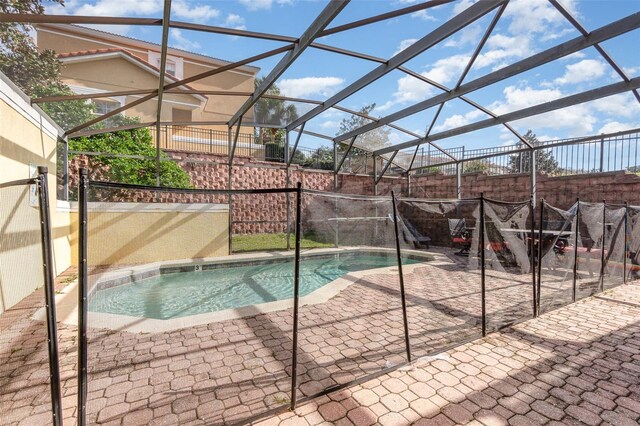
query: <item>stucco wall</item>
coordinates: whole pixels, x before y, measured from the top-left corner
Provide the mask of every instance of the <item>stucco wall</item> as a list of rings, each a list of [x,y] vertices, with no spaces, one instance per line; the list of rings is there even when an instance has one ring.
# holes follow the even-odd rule
[[[62,53],[101,49],[124,49],[144,61],[149,61],[149,49],[159,54],[161,46],[82,28],[53,24],[42,24],[37,26],[37,43],[40,50],[49,49]],[[157,89],[158,78],[150,74],[153,84],[146,81],[132,81],[133,71],[121,72],[113,69],[113,65],[104,60],[86,62],[87,70],[77,64],[61,67],[62,81],[68,84],[107,90],[139,89],[144,88]],[[258,69],[247,65],[213,75],[189,84],[191,88],[214,91],[249,92],[254,91],[254,79]],[[231,96],[205,95],[206,101],[193,111],[192,121],[227,121],[246,100],[247,96]],[[169,55],[183,60],[183,78],[185,78],[220,67],[228,62],[169,48]],[[156,103],[149,101],[138,106],[133,110],[127,111],[126,115],[140,116],[144,121],[155,121]],[[174,95],[165,93],[161,120],[171,121],[171,106],[183,109],[192,109],[178,104],[172,104],[168,101],[181,101]],[[227,131],[228,126],[204,125],[197,126]],[[246,120],[253,120],[253,108],[244,115]],[[242,127],[242,133],[252,132],[252,127]],[[139,98],[127,97],[126,104]],[[197,99],[190,97],[187,102],[192,103]],[[88,81],[87,76],[92,76]]]
[[[5,76],[0,75],[0,182],[5,182],[30,178],[31,166],[47,166],[49,170],[49,195],[51,206],[52,233],[54,248],[54,265],[56,273],[61,273],[71,265],[70,248],[70,226],[69,215],[63,206],[58,207],[56,195],[56,142],[59,129],[48,121],[38,110],[30,106],[23,94],[8,81]],[[13,189],[4,192],[1,206],[0,225],[3,240],[0,256],[0,312],[18,302],[42,284],[42,259],[40,249],[40,224],[36,208],[29,206],[28,189]]]
[[[90,266],[107,265],[122,265],[141,264],[167,260],[193,259],[228,255],[228,206],[220,204],[122,203],[90,203],[88,223],[88,261]],[[72,214],[72,227],[74,236],[78,235],[78,216],[76,210]],[[74,237],[72,248],[73,260],[77,262],[77,241]]]

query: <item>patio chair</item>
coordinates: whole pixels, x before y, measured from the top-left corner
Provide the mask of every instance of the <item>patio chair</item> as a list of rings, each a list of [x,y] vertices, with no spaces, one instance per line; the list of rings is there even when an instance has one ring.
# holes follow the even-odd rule
[[[430,245],[431,237],[422,235],[414,226],[410,221],[404,220],[404,224],[409,232],[409,241],[413,243],[415,248],[421,248],[423,245],[425,249],[429,249]]]
[[[471,246],[471,231],[466,228],[465,219],[448,219],[450,234],[453,243],[460,246],[460,250],[454,254],[461,256],[468,256]]]

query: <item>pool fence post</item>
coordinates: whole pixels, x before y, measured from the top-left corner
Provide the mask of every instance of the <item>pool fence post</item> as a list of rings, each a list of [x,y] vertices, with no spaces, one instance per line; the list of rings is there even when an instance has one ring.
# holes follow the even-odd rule
[[[410,339],[408,324],[406,297],[402,264],[399,234],[398,217],[397,213],[396,198],[393,190],[391,192],[393,212],[393,218],[395,234],[395,240],[396,252],[398,267],[400,288],[402,308],[405,343],[406,347],[407,361],[412,362]]]
[[[58,343],[55,298],[53,258],[51,239],[51,233],[50,208],[48,190],[48,167],[39,166],[38,169],[38,188],[42,254],[44,278],[45,296],[45,303],[47,319],[47,332],[49,363],[51,400],[52,406],[53,425],[58,426],[62,425],[62,411]]]
[[[298,341],[299,305],[300,269],[300,250],[301,228],[301,210],[302,188],[302,183],[298,181],[296,195],[296,219],[295,242],[294,274],[293,317],[293,332],[292,351],[291,390],[290,409],[293,410],[296,408],[297,396],[297,363]]]
[[[286,194],[286,206],[287,210],[286,217],[287,222],[286,227],[286,249],[289,250],[291,249],[290,237],[291,235],[291,207],[290,194],[288,191]],[[289,159],[290,155],[289,146],[289,133],[290,132],[286,131],[285,136],[285,162],[286,180],[285,184],[286,188],[289,188],[290,182],[290,164]]]
[[[481,280],[481,311],[482,337],[486,336],[486,277],[485,254],[485,225],[484,202],[484,196],[482,192],[480,195],[480,243]]]
[[[600,277],[599,284],[600,288],[600,292],[604,291],[604,283],[605,261],[605,245],[606,223],[606,200],[603,200],[603,209],[602,226],[601,249],[601,254]]]
[[[86,304],[87,300],[88,274],[87,256],[88,196],[89,181],[88,170],[82,167],[79,171],[78,210],[79,208],[79,258],[78,299],[78,410],[78,418],[77,422],[78,426],[86,426],[87,377],[87,308]]]
[[[228,247],[229,255],[233,254],[233,243],[232,239],[233,233],[233,213],[232,196],[231,192],[232,188],[232,158],[231,154],[232,148],[232,129],[231,126],[228,130],[228,186]]]
[[[338,188],[338,177],[337,144],[334,140],[333,143],[333,192],[337,194]],[[334,216],[335,220],[334,241],[334,247],[337,248],[339,247],[339,229],[340,223],[338,215],[339,210],[338,205],[339,202],[337,196],[334,199]],[[345,152],[345,160],[348,153],[349,152]]]
[[[624,245],[623,268],[623,284],[627,284],[627,268],[628,246],[628,203],[629,202],[625,201],[624,228]]]
[[[540,201],[539,224],[538,246],[537,257],[537,289],[535,297],[536,299],[536,317],[540,315],[541,285],[541,280],[542,260],[543,256],[542,251],[543,221],[544,213],[544,202],[545,204],[544,198]]]
[[[580,201],[578,197],[576,200],[576,213],[575,217],[576,223],[575,227],[574,248],[574,256],[573,273],[572,296],[572,302],[576,302],[577,292],[577,278],[578,256],[578,247],[580,219]]]

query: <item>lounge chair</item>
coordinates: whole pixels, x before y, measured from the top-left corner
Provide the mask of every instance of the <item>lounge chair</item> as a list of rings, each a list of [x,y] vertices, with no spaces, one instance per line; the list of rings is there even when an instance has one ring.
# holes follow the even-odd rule
[[[460,246],[460,250],[454,254],[461,256],[468,256],[471,246],[471,231],[466,228],[465,219],[448,219],[450,234],[453,243]]]
[[[425,249],[429,249],[430,245],[431,237],[422,235],[413,225],[410,221],[404,220],[404,223],[410,235],[410,241],[413,242],[415,248],[421,248],[423,245]]]

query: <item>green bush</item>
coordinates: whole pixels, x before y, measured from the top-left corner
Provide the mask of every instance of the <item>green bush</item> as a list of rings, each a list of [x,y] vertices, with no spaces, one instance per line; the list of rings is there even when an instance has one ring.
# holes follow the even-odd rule
[[[124,130],[85,137],[81,137],[69,140],[69,151],[75,151],[94,152],[119,154],[136,155],[154,157],[156,152],[151,133],[147,127],[128,130]],[[111,181],[142,185],[156,186],[156,160],[124,158],[97,155],[90,157],[91,167],[101,169],[104,177]],[[160,152],[160,185],[165,187],[192,188],[189,175],[176,163],[169,158],[164,152]],[[134,119],[119,118],[114,125],[136,123]]]

